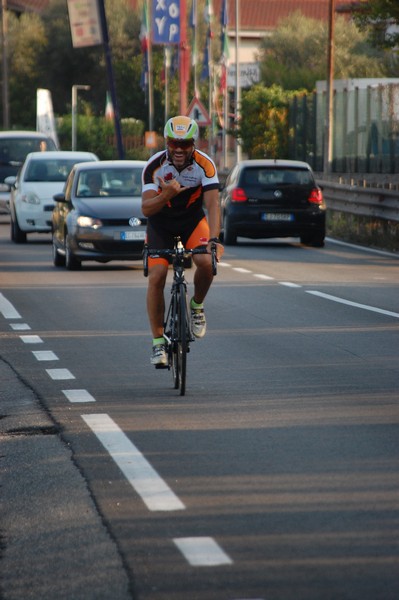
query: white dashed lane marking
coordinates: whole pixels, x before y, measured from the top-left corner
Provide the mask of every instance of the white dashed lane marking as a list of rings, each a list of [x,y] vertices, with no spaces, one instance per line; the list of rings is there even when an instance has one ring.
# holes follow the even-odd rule
[[[59,360],[57,356],[54,352],[50,351],[32,351],[33,355],[35,356],[38,361],[46,361]]]
[[[75,379],[75,376],[67,369],[46,369],[46,371],[52,380],[62,380]]]
[[[258,278],[262,280],[274,280],[274,278],[273,277],[262,274],[254,274],[254,277]]]
[[[19,338],[26,344],[34,344],[43,343],[43,340],[37,335],[23,335]]]
[[[185,506],[136,447],[114,421],[106,414],[86,414],[81,417],[90,428],[118,466],[129,482],[142,499],[150,511],[167,511],[184,510]]]
[[[69,390],[62,390],[62,392],[68,400],[72,403],[79,403],[96,402],[96,400],[87,390],[83,389],[73,389]]]
[[[31,328],[28,324],[24,323],[11,323],[10,326],[13,330],[18,331],[26,330],[30,330]]]
[[[215,541],[212,537],[188,537],[186,538],[176,538],[173,540],[190,565],[198,567],[203,566],[215,566],[231,564],[233,562],[230,558]]]
[[[286,282],[281,281],[277,282],[281,285],[288,287],[294,288],[298,288],[302,287],[301,285],[294,283],[290,282]]]

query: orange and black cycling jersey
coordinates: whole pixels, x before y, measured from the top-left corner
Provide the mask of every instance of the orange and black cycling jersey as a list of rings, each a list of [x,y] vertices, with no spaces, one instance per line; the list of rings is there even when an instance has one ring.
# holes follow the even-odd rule
[[[202,207],[204,191],[220,188],[215,163],[204,153],[195,149],[188,165],[179,172],[168,158],[167,150],[159,152],[149,160],[143,172],[143,192],[150,190],[160,191],[158,180],[159,176],[167,182],[175,178],[186,189],[176,196],[155,215],[148,219],[153,222],[161,224],[170,219],[175,220],[198,222],[203,218],[204,212]]]

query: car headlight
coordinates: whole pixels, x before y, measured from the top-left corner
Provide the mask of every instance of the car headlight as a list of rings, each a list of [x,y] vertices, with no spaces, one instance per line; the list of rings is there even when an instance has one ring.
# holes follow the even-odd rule
[[[21,196],[21,201],[25,203],[30,204],[36,205],[40,204],[40,199],[33,193],[29,193]]]
[[[95,229],[102,227],[102,221],[99,219],[86,216],[79,216],[77,219],[77,224],[81,227],[89,227]]]

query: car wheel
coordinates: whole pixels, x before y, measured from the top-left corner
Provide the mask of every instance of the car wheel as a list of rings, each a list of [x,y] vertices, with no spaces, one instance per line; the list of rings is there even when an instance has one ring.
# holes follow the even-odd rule
[[[313,237],[311,244],[314,247],[324,247],[324,234],[318,234]]]
[[[236,245],[237,241],[237,235],[232,229],[227,216],[225,214],[223,222],[223,243],[226,245]]]
[[[323,247],[324,245],[324,241],[325,235],[324,230],[323,232],[319,232],[312,234],[305,234],[300,236],[300,240],[302,244],[306,245],[310,245],[314,247]]]
[[[54,266],[56,267],[60,267],[65,266],[65,257],[63,256],[58,253],[57,247],[53,238],[52,244],[53,262]]]
[[[70,236],[66,235],[65,242],[65,265],[68,270],[77,270],[81,268],[81,262],[75,258],[72,252],[70,246],[69,237]]]
[[[25,232],[20,229],[16,216],[14,219],[11,213],[10,220],[10,226],[11,240],[16,243],[26,243],[27,239],[27,236]]]

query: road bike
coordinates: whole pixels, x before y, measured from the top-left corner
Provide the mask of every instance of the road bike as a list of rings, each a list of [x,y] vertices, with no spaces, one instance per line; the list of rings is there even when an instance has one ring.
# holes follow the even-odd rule
[[[180,237],[175,237],[174,249],[152,249],[146,244],[144,245],[143,256],[144,276],[148,277],[148,257],[156,258],[160,257],[170,259],[173,267],[173,279],[171,289],[171,298],[164,322],[164,334],[168,365],[157,365],[157,368],[166,368],[172,371],[174,388],[179,390],[181,395],[185,395],[186,385],[187,354],[190,350],[190,343],[195,340],[192,330],[190,317],[191,313],[187,295],[187,283],[185,277],[185,268],[191,265],[191,257],[196,254],[204,254],[208,253],[206,246],[189,249],[184,248]],[[217,273],[216,243],[211,244],[212,269],[213,275]]]

